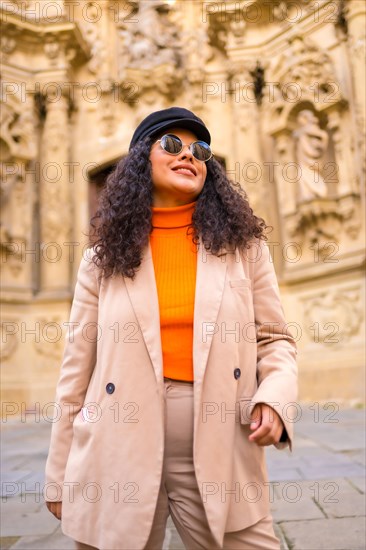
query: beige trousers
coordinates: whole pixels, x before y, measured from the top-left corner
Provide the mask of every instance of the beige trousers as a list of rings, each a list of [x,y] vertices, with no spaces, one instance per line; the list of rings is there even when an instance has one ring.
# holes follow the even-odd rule
[[[170,515],[181,538],[187,550],[215,550],[220,548],[215,541],[210,530],[205,513],[195,475],[193,461],[193,384],[189,382],[177,381],[165,378],[165,451],[162,480],[154,518],[149,538],[144,550],[162,550],[166,529],[167,520]],[[280,544],[274,533],[272,520],[271,516],[267,516],[255,524],[241,531],[225,533],[222,549],[227,550],[280,550]],[[81,543],[76,543],[76,550],[97,550]]]

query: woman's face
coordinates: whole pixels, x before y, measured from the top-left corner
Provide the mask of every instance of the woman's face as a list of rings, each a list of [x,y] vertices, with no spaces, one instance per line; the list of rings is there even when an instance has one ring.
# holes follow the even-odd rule
[[[172,155],[163,150],[159,142],[153,143],[150,154],[150,159],[152,166],[153,198],[153,206],[158,207],[169,207],[180,206],[195,201],[202,189],[204,184],[207,172],[206,164],[194,158],[188,147],[193,142],[198,140],[197,136],[189,130],[174,128],[170,128],[160,135],[169,133],[178,136],[182,141],[184,145],[183,150],[177,155]]]

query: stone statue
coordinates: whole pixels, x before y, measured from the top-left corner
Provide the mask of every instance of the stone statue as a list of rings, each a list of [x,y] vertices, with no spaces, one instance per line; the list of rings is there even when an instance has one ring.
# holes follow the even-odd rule
[[[138,12],[139,24],[137,29],[131,28],[126,25],[121,27],[119,34],[123,41],[123,50],[122,54],[123,62],[123,66],[147,69],[165,63],[176,65],[178,61],[178,53],[181,46],[179,32],[177,25],[173,18],[172,14],[164,3],[151,0],[152,1],[140,3]]]
[[[296,160],[299,166],[299,201],[305,201],[313,199],[317,197],[325,197],[327,194],[327,187],[323,177],[320,175],[319,164],[326,151],[328,144],[328,133],[320,128],[318,119],[311,110],[301,110],[297,117],[298,128],[292,133],[295,140],[295,148]]]

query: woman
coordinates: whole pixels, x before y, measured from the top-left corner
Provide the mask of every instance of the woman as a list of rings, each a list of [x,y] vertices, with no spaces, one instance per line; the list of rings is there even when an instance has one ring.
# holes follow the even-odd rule
[[[265,223],[254,215],[240,186],[230,182],[211,152],[209,130],[193,112],[175,107],[149,114],[135,130],[127,157],[120,161],[108,179],[101,199],[96,244],[81,261],[70,319],[72,329],[65,350],[57,393],[61,416],[54,424],[46,470],[45,498],[52,513],[61,518],[64,533],[78,541],[77,548],[161,550],[169,513],[187,549],[279,549],[269,510],[268,484],[264,458],[264,446],[273,444],[280,448],[291,445],[292,431],[291,404],[296,398],[295,342],[287,329],[279,298],[277,282],[264,234]]]

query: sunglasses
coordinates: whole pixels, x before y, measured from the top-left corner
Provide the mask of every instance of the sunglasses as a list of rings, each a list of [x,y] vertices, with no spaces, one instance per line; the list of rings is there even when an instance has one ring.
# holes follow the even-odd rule
[[[177,155],[181,153],[184,147],[182,140],[177,136],[173,134],[165,134],[161,139],[157,140],[160,144],[163,150],[172,155]],[[189,145],[189,149],[194,157],[196,159],[202,162],[207,162],[213,155],[210,146],[206,142],[202,141],[195,141]]]

